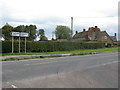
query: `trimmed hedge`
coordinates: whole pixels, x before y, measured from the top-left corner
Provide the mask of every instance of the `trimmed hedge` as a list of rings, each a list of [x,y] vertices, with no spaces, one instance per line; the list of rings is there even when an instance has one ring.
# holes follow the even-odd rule
[[[27,52],[46,52],[61,51],[68,51],[82,49],[94,49],[103,48],[104,46],[104,44],[102,43],[89,43],[73,42],[64,42],[48,41],[27,41]],[[11,49],[12,43],[11,41],[2,41],[2,53],[11,53]],[[19,50],[19,41],[14,41],[14,52],[18,52]],[[25,48],[24,44],[24,41],[21,41],[21,52],[24,52],[24,46]]]

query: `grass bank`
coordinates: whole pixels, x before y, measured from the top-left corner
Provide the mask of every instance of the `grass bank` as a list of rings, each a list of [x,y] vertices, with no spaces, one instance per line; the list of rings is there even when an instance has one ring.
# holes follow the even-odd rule
[[[111,47],[113,48],[108,48],[94,49],[84,49],[71,51],[64,51],[50,52],[36,52],[38,53],[34,52],[20,53],[3,53],[2,56],[15,55],[41,55],[54,54],[62,54],[75,53],[81,53],[94,52],[98,52],[111,51],[116,51],[119,49],[116,47]]]

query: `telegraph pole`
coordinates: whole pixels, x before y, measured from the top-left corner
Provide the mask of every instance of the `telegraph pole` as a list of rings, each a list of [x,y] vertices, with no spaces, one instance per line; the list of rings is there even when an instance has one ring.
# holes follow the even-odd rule
[[[71,17],[71,32],[72,30],[71,37],[73,34],[73,17]]]

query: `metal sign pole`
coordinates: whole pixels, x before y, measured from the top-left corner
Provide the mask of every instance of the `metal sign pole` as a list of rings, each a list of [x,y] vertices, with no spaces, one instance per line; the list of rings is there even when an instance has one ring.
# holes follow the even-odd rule
[[[19,37],[19,54],[20,52],[20,35]]]
[[[26,52],[26,36],[25,38],[25,54]]]
[[[13,44],[14,37],[12,35],[12,54],[14,51],[14,42]]]

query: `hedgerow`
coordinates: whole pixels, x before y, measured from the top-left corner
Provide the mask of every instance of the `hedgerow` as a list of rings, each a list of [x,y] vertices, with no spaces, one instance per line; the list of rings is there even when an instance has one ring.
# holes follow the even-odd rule
[[[65,42],[49,41],[27,41],[27,52],[46,52],[61,51],[69,51],[73,50],[86,49],[94,49],[103,48],[104,46],[104,44],[102,43],[87,43],[83,42],[85,43],[77,42]],[[12,42],[10,41],[2,41],[2,53],[11,53],[12,49],[11,50],[12,44]],[[19,41],[14,41],[14,52],[18,52],[19,50]],[[20,50],[21,48],[21,52],[24,52],[24,47],[25,49],[24,43],[25,45],[24,41],[21,41],[20,48],[21,46]]]

